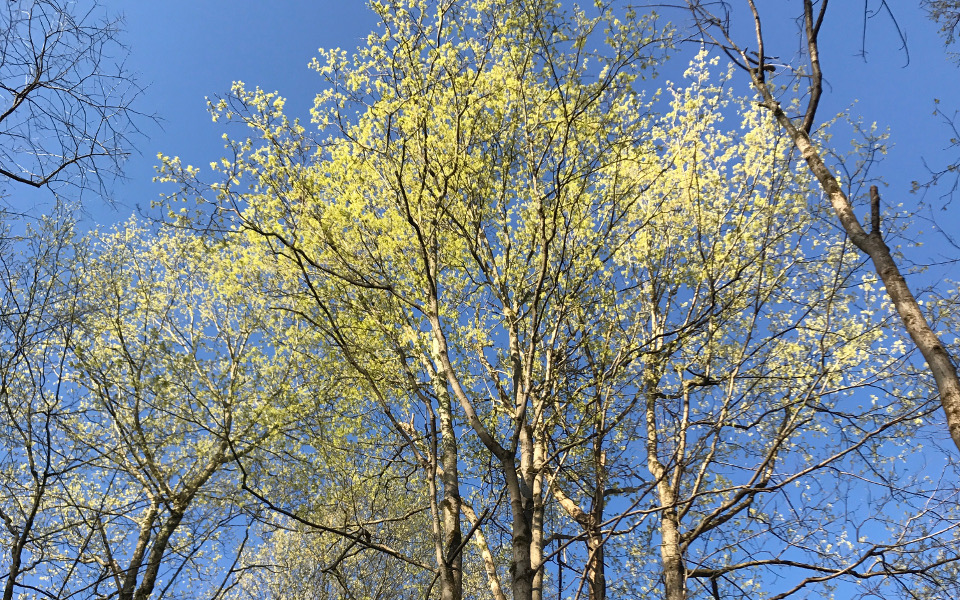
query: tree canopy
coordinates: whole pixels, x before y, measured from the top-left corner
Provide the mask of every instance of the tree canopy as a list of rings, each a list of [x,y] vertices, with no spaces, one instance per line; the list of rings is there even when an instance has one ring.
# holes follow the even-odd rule
[[[8,592],[56,597],[369,598],[650,598],[955,597],[959,591],[957,471],[951,461],[925,466],[921,446],[945,438],[937,387],[880,286],[886,284],[820,193],[824,180],[804,146],[828,147],[835,125],[815,126],[810,108],[783,102],[800,120],[784,116],[764,63],[740,54],[760,101],[738,85],[739,73],[706,45],[690,58],[669,58],[687,33],[617,2],[580,9],[561,2],[500,0],[394,0],[370,3],[381,23],[357,51],[323,50],[313,63],[318,89],[309,126],[287,115],[283,96],[241,83],[208,104],[213,120],[225,126],[225,154],[203,169],[161,155],[158,179],[174,190],[160,205],[162,224],[135,220],[84,236],[49,225],[37,232],[35,257],[46,278],[9,260],[5,307],[34,298],[52,311],[13,310],[2,331],[16,351],[4,355],[0,514],[15,550],[3,558]],[[679,59],[688,61],[681,78],[660,83],[657,78]],[[951,304],[940,304],[940,323],[956,323]],[[867,161],[855,148],[837,161]],[[55,396],[39,374],[56,373]],[[717,25],[699,12],[702,34]]]

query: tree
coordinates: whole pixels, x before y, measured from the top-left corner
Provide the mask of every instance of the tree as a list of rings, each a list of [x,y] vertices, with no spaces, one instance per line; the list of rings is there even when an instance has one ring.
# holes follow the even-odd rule
[[[253,132],[228,141],[228,156],[212,164],[223,178],[207,187],[197,169],[165,157],[161,177],[183,187],[169,206],[171,225],[253,247],[272,302],[311,333],[303,355],[353,391],[325,420],[336,424],[344,411],[361,424],[357,435],[312,436],[303,461],[324,447],[363,453],[350,482],[358,509],[325,521],[343,497],[324,468],[280,492],[265,477],[249,487],[263,502],[306,529],[341,536],[342,547],[376,551],[418,571],[421,596],[468,597],[482,575],[493,598],[536,599],[551,595],[661,594],[664,598],[752,596],[762,580],[774,598],[854,582],[853,596],[872,593],[862,582],[929,583],[950,596],[957,582],[936,580],[937,570],[953,568],[956,503],[948,488],[903,477],[900,460],[925,433],[922,420],[933,408],[923,392],[905,384],[904,351],[868,313],[883,310],[876,298],[856,299],[874,281],[842,237],[807,200],[811,189],[771,116],[737,98],[703,55],[692,63],[687,87],[671,87],[663,104],[642,98],[643,78],[658,61],[662,38],[651,22],[615,5],[589,13],[548,2],[421,2],[375,3],[382,25],[355,56],[329,50],[315,65],[329,87],[317,97],[314,114],[321,140],[284,115],[281,96],[236,84],[231,95],[210,104],[214,120],[239,120]],[[850,497],[852,484],[880,502],[922,497],[913,514],[898,513],[881,529],[866,511],[830,511]],[[398,546],[392,542],[403,522],[425,522],[423,536]],[[384,489],[404,490],[404,500],[367,512]],[[333,550],[326,556],[331,577],[345,556]],[[878,396],[869,404],[852,391],[866,387]],[[742,118],[730,127],[722,119],[735,110]],[[308,497],[332,498],[318,510]]]
[[[103,236],[83,271],[85,314],[81,332],[70,346],[73,352],[71,380],[86,404],[86,412],[72,423],[76,442],[96,459],[84,473],[89,505],[100,504],[109,508],[86,518],[96,535],[85,556],[104,570],[92,593],[144,600],[162,583],[162,596],[181,589],[188,598],[198,590],[184,589],[191,572],[203,582],[217,569],[212,557],[229,550],[230,529],[246,527],[238,473],[231,467],[240,457],[256,457],[266,444],[289,427],[290,414],[298,414],[298,399],[321,393],[322,377],[304,384],[295,350],[298,335],[266,307],[267,298],[245,295],[260,273],[244,271],[233,250],[174,232],[151,235],[133,221],[112,235]]]
[[[295,160],[310,151],[299,127],[282,122],[282,99],[237,87],[235,99],[252,109],[249,124],[280,140],[279,171],[263,180],[264,219],[241,219],[242,226],[262,234],[298,269],[308,305],[291,307],[327,335],[327,346],[358,372],[428,473],[437,574],[442,598],[461,598],[463,557],[461,452],[454,408],[456,402],[496,468],[488,476],[501,481],[510,507],[505,517],[512,540],[510,570],[514,598],[540,597],[542,585],[544,459],[548,450],[544,434],[550,395],[531,396],[535,387],[551,388],[557,375],[548,358],[564,344],[546,329],[553,303],[570,303],[603,264],[586,263],[566,281],[570,261],[606,251],[590,231],[591,209],[603,207],[617,228],[632,188],[608,185],[633,159],[626,154],[642,120],[625,115],[638,108],[627,86],[650,61],[645,49],[658,41],[639,24],[618,21],[611,11],[589,19],[584,13],[567,18],[552,6],[495,3],[473,7],[450,3],[380,6],[386,29],[379,41],[387,51],[358,56],[353,66],[336,52],[320,70],[330,79],[349,78],[330,93],[327,123],[341,123],[351,104],[365,100],[368,81],[348,79],[366,70],[385,74],[383,95],[361,124],[344,123],[345,143],[332,148],[333,172],[324,163],[304,171]],[[460,350],[447,344],[447,334],[478,349],[488,345],[488,336],[508,339],[509,349],[482,351],[480,359],[458,365]],[[606,27],[624,44],[607,57],[589,55],[582,46]],[[497,309],[469,324],[460,297],[480,293]],[[273,158],[257,151],[248,158],[240,142],[236,161],[224,168],[245,171]],[[468,379],[485,374],[496,393],[491,403],[467,389]],[[349,201],[325,207],[304,203],[305,197],[325,193],[318,184]],[[603,76],[589,84],[581,62],[589,57],[605,64]],[[370,180],[391,203],[368,206],[370,192],[356,185]],[[610,187],[609,195],[591,195],[581,172]],[[408,421],[424,436],[424,453],[401,424]],[[460,45],[452,43],[464,29],[477,34]],[[280,221],[306,219],[289,230],[278,228]],[[223,208],[240,212],[243,196]],[[394,416],[391,404],[407,405],[418,403]],[[512,25],[501,32],[496,10]],[[607,124],[622,132],[609,142]],[[518,255],[502,246],[516,238]],[[366,247],[364,240],[380,240],[383,248]],[[468,270],[459,275],[447,266],[460,264]],[[451,204],[454,188],[467,194]],[[562,239],[569,234],[573,246],[564,250]],[[442,127],[452,114],[457,126]],[[547,381],[536,381],[545,365]],[[572,214],[563,215],[568,195]],[[226,100],[216,107],[229,115]],[[558,158],[571,151],[568,164]]]
[[[4,230],[0,264],[3,270],[2,309],[0,316],[0,407],[3,413],[0,429],[0,515],[4,552],[1,559],[3,600],[19,597],[23,590],[38,590],[31,575],[44,570],[50,574],[46,584],[50,589],[67,587],[68,572],[82,567],[84,529],[73,496],[74,473],[87,465],[90,457],[70,440],[71,421],[81,409],[66,380],[69,358],[66,348],[72,339],[80,311],[81,295],[76,268],[78,260],[72,214],[55,214],[26,229],[22,238]]]
[[[711,13],[709,4],[698,2],[688,2],[701,32],[721,48],[747,73],[762,102],[789,135],[828,199],[837,218],[849,238],[872,262],[913,343],[919,349],[935,380],[949,430],[955,445],[960,449],[960,382],[954,361],[929,323],[914,294],[909,287],[891,250],[883,240],[880,194],[876,185],[870,187],[870,229],[869,234],[856,215],[851,200],[836,176],[825,162],[823,150],[816,140],[814,127],[823,89],[819,36],[827,11],[828,1],[817,3],[812,0],[804,0],[798,4],[802,26],[800,35],[810,73],[803,73],[803,99],[787,100],[772,83],[768,54],[773,48],[764,37],[760,12],[753,0],[747,0],[746,7],[755,28],[757,51],[752,52],[732,34],[729,19],[722,19]]]
[[[125,50],[118,39],[118,21],[101,19],[97,2],[79,3],[56,0],[15,0],[6,2],[0,14],[0,176],[9,181],[34,187],[54,186],[58,189],[65,185],[81,190],[92,187],[102,192],[109,175],[118,175],[120,163],[128,151],[128,133],[133,130],[131,102],[141,93],[134,80],[123,68]]]
[[[99,20],[95,2],[76,14],[77,3],[41,0],[6,2],[0,14],[0,179],[10,184],[52,189],[58,197],[48,217],[28,217],[24,208],[0,211],[0,247],[3,281],[0,309],[0,388],[2,456],[0,460],[0,514],[4,552],[0,562],[4,600],[29,592],[62,598],[75,593],[77,580],[96,586],[97,576],[89,574],[85,558],[91,539],[82,513],[96,513],[96,506],[83,506],[76,494],[91,458],[69,433],[82,410],[69,379],[69,347],[83,313],[78,266],[83,258],[83,243],[76,239],[76,207],[62,201],[63,186],[102,191],[127,152],[127,134],[133,129],[131,104],[140,90],[122,66],[124,49],[117,40],[117,21]]]

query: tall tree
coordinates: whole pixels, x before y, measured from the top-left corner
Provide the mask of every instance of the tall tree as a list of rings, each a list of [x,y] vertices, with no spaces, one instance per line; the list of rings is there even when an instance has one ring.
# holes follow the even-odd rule
[[[32,591],[50,596],[68,595],[79,578],[94,583],[99,575],[90,572],[82,558],[92,538],[80,514],[83,507],[77,497],[78,473],[89,465],[90,456],[71,439],[72,421],[83,410],[69,382],[69,346],[83,310],[77,267],[83,251],[75,238],[76,210],[58,198],[48,216],[37,219],[16,203],[0,212],[0,264],[3,274],[0,295],[0,437],[3,441],[0,462],[0,514],[4,552],[0,562],[4,600]],[[6,2],[0,12],[0,195],[6,200],[12,186],[46,187],[59,194],[67,189],[102,191],[128,151],[127,136],[133,129],[131,103],[140,92],[135,81],[123,68],[124,47],[119,43],[117,22],[100,18],[97,3],[82,4],[52,0]]]
[[[326,137],[318,140],[284,116],[282,97],[240,85],[210,106],[215,120],[241,121],[253,134],[228,142],[229,156],[213,165],[225,177],[207,189],[195,168],[164,158],[163,177],[184,187],[171,206],[172,224],[209,233],[244,231],[246,243],[263,245],[273,300],[315,333],[308,352],[319,370],[334,371],[356,394],[362,434],[336,441],[371,460],[356,476],[376,490],[387,473],[427,515],[425,537],[398,548],[378,525],[408,515],[396,505],[331,526],[302,497],[253,491],[289,519],[428,572],[425,594],[458,599],[481,568],[494,598],[540,599],[550,591],[602,598],[632,579],[675,600],[694,595],[747,595],[764,576],[788,578],[783,595],[847,580],[908,581],[955,561],[948,548],[955,528],[940,518],[956,509],[944,489],[907,486],[940,508],[891,522],[889,536],[869,528],[871,515],[854,511],[814,519],[807,507],[842,504],[848,479],[860,476],[877,499],[900,494],[892,472],[870,479],[885,452],[895,454],[930,408],[920,393],[898,389],[902,354],[866,316],[853,309],[855,287],[870,284],[854,254],[807,203],[810,189],[771,117],[731,95],[727,78],[712,79],[705,56],[693,62],[686,88],[671,87],[663,116],[641,97],[642,78],[654,63],[660,38],[632,13],[604,8],[592,16],[545,2],[420,2],[377,3],[383,26],[355,56],[332,50],[314,64],[330,87],[317,97],[313,117]],[[891,391],[869,407],[848,392],[863,385]],[[735,126],[723,126],[724,114],[737,109],[743,117]],[[196,215],[178,203],[201,201]],[[398,477],[398,463],[418,467]],[[845,543],[819,544],[825,535]]]
[[[9,600],[36,588],[35,572],[46,572],[49,576],[45,584],[51,591],[69,589],[71,571],[85,571],[81,557],[89,540],[74,497],[75,473],[88,465],[91,457],[70,438],[71,422],[82,410],[69,382],[69,355],[67,348],[75,334],[76,321],[82,316],[82,295],[76,268],[78,260],[72,213],[60,213],[44,218],[18,235],[5,228],[0,245],[0,302],[0,411],[0,513],[3,554],[0,561],[3,600]]]
[[[464,422],[473,433],[471,451],[493,463],[484,478],[496,491],[483,508],[508,507],[498,515],[510,534],[509,580],[515,599],[542,596],[544,483],[549,452],[547,430],[569,333],[561,330],[565,315],[593,295],[588,283],[600,275],[639,184],[617,180],[642,164],[634,146],[645,118],[629,85],[649,63],[658,40],[639,20],[619,21],[612,11],[566,15],[557,6],[541,3],[455,3],[412,2],[379,5],[384,30],[353,61],[333,51],[316,68],[336,86],[318,99],[317,119],[342,132],[319,162],[301,160],[314,151],[299,126],[283,121],[281,98],[237,86],[233,99],[250,125],[278,139],[277,153],[247,152],[240,141],[236,159],[225,169],[254,174],[262,183],[252,197],[224,188],[222,209],[237,217],[241,227],[264,236],[287,269],[294,268],[302,284],[294,295],[307,303],[293,307],[327,336],[327,346],[351,365],[426,468],[437,577],[442,598],[462,598],[465,528],[462,523],[465,449],[457,425]],[[619,43],[607,54],[592,54],[586,45],[602,41],[604,27]],[[356,123],[348,119],[355,106],[372,105]],[[215,106],[217,116],[234,112],[226,100]],[[488,571],[492,588],[500,588],[495,564]],[[599,78],[590,74],[585,62],[597,62]],[[411,436],[404,423],[422,432]]]
[[[175,232],[153,235],[132,222],[111,235],[103,236],[83,270],[86,310],[81,332],[73,344],[73,381],[88,408],[73,424],[76,438],[97,460],[85,474],[90,503],[105,502],[112,508],[103,519],[94,514],[96,537],[87,557],[102,566],[106,575],[95,592],[135,600],[170,594],[186,585],[183,575],[216,568],[215,559],[231,529],[244,526],[239,475],[231,466],[240,457],[255,458],[267,442],[285,430],[298,410],[297,399],[323,394],[322,377],[303,384],[296,347],[297,333],[269,310],[267,297],[245,295],[261,275],[244,269],[234,250]]]
[[[768,55],[774,52],[772,44],[764,35],[764,18],[754,0],[746,0],[744,7],[746,17],[753,26],[754,36],[749,43],[742,40],[731,29],[731,19],[719,17],[711,12],[710,3],[695,1],[687,2],[701,33],[721,48],[746,72],[762,103],[789,135],[830,203],[838,221],[853,244],[869,258],[914,345],[918,348],[935,380],[949,431],[955,445],[960,449],[960,380],[955,363],[938,335],[931,327],[913,292],[910,288],[892,251],[885,241],[880,196],[876,185],[870,187],[870,208],[869,231],[856,215],[853,203],[836,174],[826,162],[827,154],[816,136],[818,111],[823,93],[823,74],[820,38],[823,23],[827,17],[828,1],[803,0],[797,3],[797,14],[801,27],[799,33],[805,69],[790,67],[789,71],[802,74],[800,87],[803,95],[793,98],[783,96],[793,87],[778,88],[771,73],[777,70]],[[747,49],[750,43],[756,44],[756,51]],[[944,2],[940,8],[949,12],[949,6]]]

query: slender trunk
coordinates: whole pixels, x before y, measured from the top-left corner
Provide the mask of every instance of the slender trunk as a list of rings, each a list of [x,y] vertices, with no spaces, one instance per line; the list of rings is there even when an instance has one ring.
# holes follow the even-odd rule
[[[431,368],[434,390],[437,400],[437,411],[440,423],[439,442],[442,490],[442,500],[440,504],[440,531],[436,533],[440,537],[439,558],[441,593],[442,600],[461,600],[463,595],[462,586],[462,572],[463,556],[461,524],[461,508],[462,500],[459,487],[458,456],[457,438],[453,422],[453,412],[452,401],[448,385],[447,367],[440,356],[442,349],[439,340],[434,339],[432,346],[432,360],[437,368]]]
[[[674,486],[676,474],[667,469],[659,459],[660,446],[658,437],[660,429],[657,418],[658,385],[662,375],[662,363],[655,359],[648,368],[643,381],[644,393],[646,397],[645,423],[648,470],[657,482],[657,491],[661,513],[660,523],[661,551],[665,592],[665,600],[686,600],[685,580],[685,567],[682,555],[679,517],[676,506],[677,490]],[[675,465],[674,469],[681,468]]]
[[[44,487],[39,485],[37,491],[34,495],[30,513],[23,526],[21,533],[16,539],[10,551],[11,561],[6,583],[4,587],[3,600],[12,600],[15,585],[21,572],[22,554],[31,533],[40,504]],[[12,522],[4,513],[4,520],[11,533],[15,532]]]
[[[533,600],[533,592],[534,572],[531,559],[532,523],[533,500],[529,491],[523,492],[521,486],[522,479],[519,477],[513,457],[507,456],[501,463],[511,501],[511,508],[513,524],[512,529],[512,556],[510,570],[513,595],[513,600]],[[526,488],[529,484],[524,482],[522,487]]]
[[[46,413],[46,428],[47,436],[45,450],[45,459],[42,465],[42,475],[37,464],[34,452],[35,447],[28,434],[23,440],[28,459],[28,464],[35,486],[31,499],[30,508],[19,535],[16,535],[16,528],[11,517],[0,511],[0,516],[14,540],[10,552],[11,560],[6,583],[4,587],[3,600],[12,600],[14,587],[21,573],[21,569],[24,549],[33,531],[39,511],[45,495],[50,475],[50,456],[51,452],[50,427],[50,414]],[[32,415],[28,415],[28,431],[33,431]],[[3,395],[7,396],[7,385],[5,381],[2,386]]]
[[[762,98],[761,105],[770,110],[777,121],[787,132],[828,198],[837,217],[851,241],[863,252],[869,256],[906,330],[925,360],[936,382],[950,434],[956,446],[960,450],[960,382],[955,365],[936,333],[931,328],[901,273],[889,249],[883,241],[880,226],[879,195],[875,185],[871,189],[871,230],[869,234],[863,229],[848,198],[824,161],[809,135],[815,119],[822,90],[822,75],[818,38],[828,2],[822,2],[817,12],[813,0],[803,0],[804,14],[804,33],[811,69],[808,104],[803,118],[799,125],[784,112],[765,79],[763,42],[760,14],[751,0],[750,5],[754,17],[759,54],[759,65],[750,71],[753,83]]]
[[[534,571],[533,588],[533,600],[543,600],[543,586],[545,573],[543,567],[544,543],[544,510],[543,488],[544,484],[543,465],[547,455],[545,436],[540,433],[533,442],[532,474],[533,510],[531,527],[532,531],[531,554],[531,567]]]
[[[3,594],[3,600],[12,600],[15,585],[18,580],[22,558],[22,553],[25,542],[24,536],[21,536],[13,545],[10,551],[11,557],[11,561],[7,576]]]
[[[956,446],[960,450],[960,379],[949,354],[927,321],[913,293],[909,288],[880,232],[879,194],[875,185],[871,187],[871,219],[873,227],[869,234],[862,228],[849,201],[836,179],[826,166],[819,153],[807,134],[795,126],[778,105],[768,103],[780,124],[789,131],[797,148],[829,198],[833,208],[850,239],[859,249],[870,257],[881,280],[910,337],[922,354],[936,382],[950,434]]]
[[[476,528],[474,532],[474,538],[477,542],[487,575],[489,589],[494,600],[507,600],[503,592],[501,583],[494,558],[482,529],[479,525],[479,519],[476,514],[470,506],[464,503],[461,506],[464,514],[470,522]]]
[[[442,600],[460,600],[462,596],[462,566],[463,560],[462,537],[460,520],[461,508],[461,499],[459,487],[457,440],[454,428],[450,398],[444,383],[439,395],[439,409],[441,441],[441,462],[444,468],[441,477],[443,485],[443,500],[441,504],[441,516],[443,531],[443,557],[444,583],[441,595]]]
[[[586,512],[564,493],[554,480],[549,486],[560,507],[577,523],[582,527],[586,537],[587,559],[584,576],[587,583],[589,599],[605,599],[604,537],[601,526],[603,519],[603,511],[602,506],[597,506],[596,499],[590,513]]]
[[[680,545],[679,521],[676,509],[672,505],[675,500],[671,492],[665,495],[661,494],[661,505],[669,506],[663,512],[661,520],[661,556],[664,572],[665,600],[685,600],[686,596],[685,581],[685,570]]]
[[[586,539],[587,559],[584,575],[590,600],[604,600],[606,596],[605,563],[605,538],[602,527],[604,518],[607,479],[605,467],[606,455],[603,447],[604,441],[602,436],[598,436],[593,445],[594,461],[596,470],[590,509],[588,513],[562,491],[555,480],[550,483],[550,489],[561,508],[578,524],[582,527]]]
[[[685,567],[681,547],[681,539],[679,517],[676,505],[676,492],[672,485],[669,471],[654,457],[647,458],[653,474],[658,480],[657,489],[660,505],[662,509],[660,524],[661,544],[661,554],[665,591],[665,600],[685,600],[686,596],[685,581]]]
[[[140,531],[135,549],[123,578],[123,585],[118,594],[120,600],[132,600],[134,593],[139,573],[150,539],[154,522],[158,513],[159,501],[153,498],[140,525]],[[106,538],[104,532],[104,543],[106,544]]]
[[[535,571],[532,567],[531,547],[532,537],[532,518],[534,505],[530,488],[532,481],[523,481],[526,492],[521,489],[522,478],[518,475],[516,453],[503,447],[483,424],[454,370],[450,362],[446,340],[436,313],[436,302],[433,301],[434,314],[430,319],[435,344],[434,353],[440,360],[451,391],[460,404],[467,421],[482,443],[500,463],[509,496],[512,516],[512,556],[510,570],[512,582],[513,600],[533,600],[533,584]],[[524,441],[524,436],[530,436],[525,428],[521,433],[521,464],[528,440]]]
[[[595,438],[593,447],[595,476],[590,517],[590,528],[587,539],[588,559],[587,572],[590,600],[605,600],[606,594],[604,540],[602,529],[604,518],[606,487],[606,453],[603,446],[604,438],[601,434]],[[602,419],[599,425],[601,430],[605,427]]]

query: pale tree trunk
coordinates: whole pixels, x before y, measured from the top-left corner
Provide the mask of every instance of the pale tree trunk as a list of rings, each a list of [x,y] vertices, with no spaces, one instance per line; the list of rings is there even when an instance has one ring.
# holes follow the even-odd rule
[[[685,567],[681,547],[680,525],[676,505],[677,495],[671,484],[670,474],[653,454],[648,459],[648,465],[652,475],[658,480],[657,488],[659,503],[661,510],[660,526],[661,544],[661,557],[666,600],[685,600],[686,596],[685,581]]]
[[[440,453],[442,492],[443,499],[440,505],[440,532],[439,565],[442,600],[461,600],[463,596],[463,554],[461,524],[462,501],[459,487],[458,446],[453,417],[453,409],[449,382],[455,378],[448,360],[445,342],[442,336],[435,336],[431,343],[432,365],[428,365],[432,375],[440,423],[439,449]],[[439,328],[439,312],[435,288],[433,288],[432,317],[430,322]],[[431,281],[436,281],[436,258],[428,255],[427,260],[431,274]]]
[[[520,467],[518,470],[512,457],[503,463],[504,473],[511,500],[511,506],[513,517],[513,531],[512,542],[513,556],[511,570],[514,600],[535,600],[535,582],[537,570],[533,567],[535,558],[533,550],[534,535],[533,458],[533,444],[531,427],[526,426],[521,429],[519,440]]]
[[[438,410],[440,421],[440,443],[442,471],[441,475],[443,500],[440,507],[443,532],[442,575],[441,599],[446,600],[459,600],[463,597],[462,586],[462,571],[463,555],[461,526],[460,522],[461,500],[459,487],[458,454],[456,435],[454,428],[451,402],[444,377],[438,384]]]
[[[960,379],[952,359],[936,333],[931,328],[882,237],[880,223],[879,195],[875,186],[871,188],[871,231],[867,234],[855,215],[852,204],[827,166],[810,136],[822,93],[822,76],[818,38],[829,0],[822,0],[816,10],[814,0],[803,0],[803,32],[810,66],[807,107],[802,118],[792,119],[782,109],[766,80],[766,73],[777,68],[766,63],[762,21],[754,0],[746,0],[753,18],[758,51],[749,52],[734,41],[725,25],[719,25],[726,43],[720,42],[733,55],[739,55],[741,65],[750,73],[752,82],[762,99],[761,105],[770,110],[779,124],[785,129],[829,200],[838,220],[854,245],[870,258],[908,334],[923,356],[936,383],[950,434],[956,446],[960,450]],[[709,14],[700,2],[691,2],[690,6],[704,32],[724,22]]]
[[[778,121],[789,131],[797,148],[829,198],[833,208],[851,241],[863,252],[869,256],[906,330],[924,358],[936,382],[950,434],[956,446],[960,450],[960,383],[955,366],[939,337],[931,328],[916,299],[901,273],[888,246],[884,243],[880,229],[879,195],[877,186],[871,186],[871,215],[872,229],[869,234],[862,228],[854,213],[851,203],[842,190],[837,180],[825,165],[819,153],[806,132],[795,127],[779,106],[770,99],[764,105],[771,108]]]
[[[513,456],[508,456],[501,463],[509,494],[512,517],[512,556],[510,568],[513,596],[513,600],[533,600],[533,588],[534,574],[531,561],[532,524],[530,517],[532,515],[533,501],[521,492],[521,486]]]
[[[544,481],[543,468],[547,453],[545,436],[539,428],[534,442],[533,463],[533,483],[532,487],[534,504],[532,518],[531,567],[534,571],[533,590],[533,600],[543,600],[544,571],[543,567],[544,553],[544,512],[543,487]]]
[[[172,493],[166,482],[159,482],[164,489],[155,494],[151,494],[151,503],[140,526],[138,542],[124,576],[124,582],[118,593],[119,600],[147,600],[153,593],[161,567],[169,549],[171,540],[179,527],[189,507],[201,488],[224,463],[228,442],[223,440],[219,445],[210,450],[203,469],[184,485],[184,490],[176,494]],[[158,518],[161,503],[167,504],[169,512],[165,518]],[[155,473],[162,472],[158,464],[148,463],[148,469]],[[159,524],[159,528],[151,540],[153,524]],[[225,425],[228,432],[232,421],[229,417]],[[168,499],[165,503],[160,500],[161,495],[165,495]],[[142,576],[138,572],[145,566]]]
[[[151,544],[152,530],[159,514],[159,502],[155,497],[148,508],[140,525],[138,540],[132,556],[122,576],[122,583],[117,594],[119,600],[147,600],[153,592],[159,572],[169,545],[170,539],[179,526],[184,516],[187,504],[174,502],[170,515],[163,520]],[[114,561],[108,546],[106,546],[110,565],[115,571],[121,567]],[[140,569],[144,566],[144,559],[146,559],[146,567],[141,577]],[[105,544],[106,540],[101,526]]]
[[[21,569],[23,552],[32,533],[36,516],[40,508],[42,499],[46,488],[47,473],[45,472],[42,478],[36,475],[36,470],[34,472],[38,485],[33,495],[29,514],[18,535],[11,518],[0,510],[0,516],[4,521],[11,535],[15,537],[10,550],[10,564],[2,598],[6,600],[12,600],[15,586],[21,573]]]
[[[589,510],[585,510],[568,496],[559,486],[559,482],[555,480],[550,482],[549,489],[559,505],[582,529],[587,549],[587,559],[584,572],[582,577],[590,600],[606,600],[605,555],[605,546],[608,536],[603,530],[606,501],[608,494],[606,439],[604,432],[608,431],[605,409],[601,409],[592,438],[591,452],[594,471],[594,478],[591,484],[592,490],[589,495],[590,503]],[[598,406],[602,406],[603,400],[598,396],[595,400]]]
[[[602,502],[598,504],[594,498],[594,504],[590,512],[586,512],[561,489],[556,481],[551,481],[550,490],[560,506],[584,531],[588,553],[586,568],[584,576],[588,591],[588,597],[592,600],[599,600],[605,598],[606,594],[604,545],[605,539],[602,531],[603,515]]]
[[[685,600],[686,596],[685,581],[685,568],[681,551],[679,524],[676,508],[670,505],[676,499],[672,493],[660,496],[661,506],[670,506],[664,509],[661,518],[661,552],[666,600]]]
[[[496,562],[490,549],[488,543],[480,525],[480,520],[473,509],[467,503],[461,503],[461,509],[474,528],[474,538],[478,546],[484,564],[484,568],[487,574],[488,587],[489,587],[493,600],[507,600],[502,588],[502,586],[496,566]]]
[[[483,444],[498,461],[504,477],[509,498],[512,517],[512,553],[510,569],[513,600],[533,600],[534,571],[531,556],[533,500],[531,491],[522,492],[517,466],[516,454],[501,445],[484,425],[477,414],[472,402],[457,377],[450,361],[447,343],[435,311],[430,318],[435,344],[435,352],[446,375],[448,385],[464,412],[467,422]],[[521,434],[520,452],[530,451],[532,456],[532,448],[529,444],[529,433],[525,429]],[[524,481],[524,487],[528,488],[533,482]]]
[[[686,574],[681,545],[680,523],[676,504],[679,481],[678,472],[671,472],[659,461],[659,425],[656,412],[659,396],[657,387],[660,380],[662,367],[659,363],[648,366],[643,385],[646,398],[645,421],[648,470],[655,480],[660,510],[661,562],[662,562],[665,600],[685,600],[686,596],[685,582]]]

